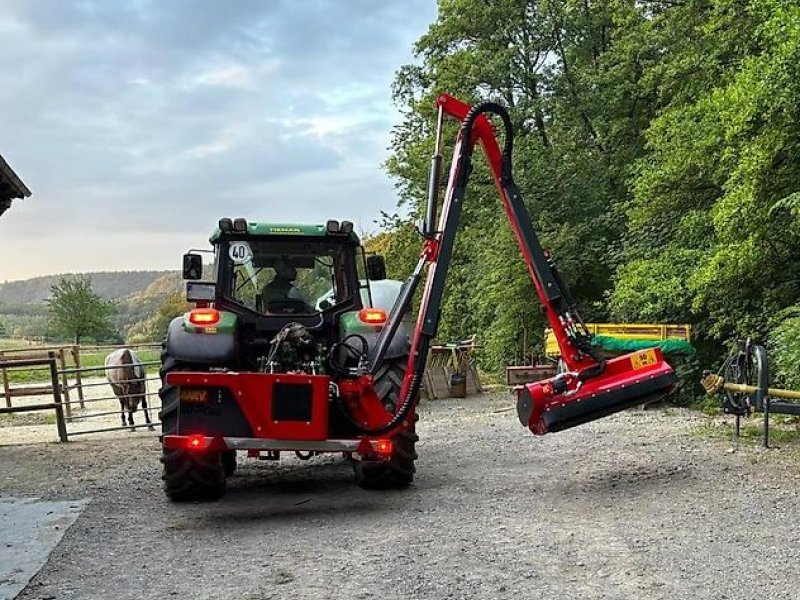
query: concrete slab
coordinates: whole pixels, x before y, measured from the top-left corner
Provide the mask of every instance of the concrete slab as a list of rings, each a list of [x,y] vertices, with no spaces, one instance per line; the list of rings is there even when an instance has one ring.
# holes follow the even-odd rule
[[[36,498],[17,498],[6,496],[0,496],[0,600],[13,600],[43,566],[47,559],[66,531],[77,518],[88,503],[87,499],[72,501],[42,501]]]

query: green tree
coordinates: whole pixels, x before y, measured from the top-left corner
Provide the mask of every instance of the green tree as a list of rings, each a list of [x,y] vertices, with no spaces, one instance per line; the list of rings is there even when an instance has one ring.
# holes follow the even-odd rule
[[[408,207],[412,220],[421,217],[433,131],[433,99],[443,91],[467,101],[498,100],[509,108],[515,128],[515,175],[544,245],[552,250],[587,319],[607,318],[603,294],[611,287],[625,225],[625,207],[631,196],[626,184],[630,163],[644,152],[643,130],[656,110],[655,95],[638,94],[636,84],[649,54],[633,51],[637,40],[630,32],[640,26],[655,9],[630,0],[607,2],[575,2],[571,0],[440,0],[438,18],[415,46],[422,63],[401,68],[395,80],[394,99],[405,109],[406,119],[395,131],[388,171],[397,178],[401,206]],[[442,338],[455,338],[477,333],[483,336],[482,366],[498,372],[508,361],[521,359],[541,343],[544,324],[535,296],[485,165],[478,159],[470,186],[443,306]],[[445,133],[446,148],[455,140],[456,124],[450,124]]]
[[[170,322],[176,317],[183,314],[191,309],[191,305],[186,302],[183,291],[175,291],[166,295],[156,310],[146,319],[135,324],[129,331],[127,336],[129,342],[138,342],[161,341],[164,337]]]
[[[90,278],[79,276],[71,278],[61,276],[57,284],[51,285],[51,298],[46,301],[50,315],[51,328],[57,333],[74,340],[75,344],[80,344],[84,337],[101,337],[114,330],[110,318],[115,311],[115,306],[113,302],[104,300],[94,293]]]
[[[395,214],[391,215],[384,213],[379,224],[381,231],[377,234],[366,237],[363,241],[365,249],[368,253],[376,253],[384,256],[387,268],[387,277],[402,280],[408,277],[414,264],[419,260],[421,249],[421,238],[416,229],[415,225],[409,221],[405,221]]]
[[[646,129],[647,154],[636,162],[632,180],[633,198],[627,209],[628,223],[624,257],[609,301],[616,317],[684,320],[693,323],[703,339],[718,346],[731,338],[750,336],[766,338],[775,324],[780,324],[784,310],[800,301],[800,227],[796,218],[800,193],[800,109],[800,6],[793,0],[693,0],[668,9],[650,40],[662,48],[661,61],[646,66],[640,84],[664,95],[665,107]],[[785,346],[790,337],[785,327],[776,331]]]
[[[800,306],[800,108],[800,7],[795,0],[510,0],[439,0],[438,18],[416,44],[417,64],[402,67],[395,78],[394,97],[406,116],[395,132],[387,169],[396,178],[400,204],[409,214],[408,223],[392,223],[376,243],[398,259],[399,273],[407,273],[416,259],[412,222],[422,215],[433,136],[433,100],[442,91],[467,101],[498,100],[509,108],[516,132],[515,175],[544,246],[551,249],[587,320],[674,321],[691,323],[701,342],[701,361],[713,360],[734,336],[774,337],[787,369],[793,358],[797,320],[790,307]],[[467,196],[443,306],[442,339],[478,333],[483,337],[482,365],[494,371],[527,352],[544,324],[485,167],[478,159]],[[456,137],[455,124],[445,130],[446,151]]]
[[[800,362],[800,306],[796,305],[785,310],[778,316],[777,323],[770,332],[769,357],[773,380],[777,383],[777,387],[784,387],[795,390],[800,389],[800,372],[797,367]]]

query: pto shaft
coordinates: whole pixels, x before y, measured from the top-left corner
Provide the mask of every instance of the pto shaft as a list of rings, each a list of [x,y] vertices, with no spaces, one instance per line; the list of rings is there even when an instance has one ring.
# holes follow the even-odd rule
[[[741,393],[752,394],[756,393],[760,388],[744,384],[739,384],[727,382],[721,376],[714,374],[709,374],[700,381],[709,396],[715,394],[722,390]],[[796,391],[780,389],[781,388],[768,388],[766,392],[768,396],[776,398],[793,399],[800,399],[800,392]]]

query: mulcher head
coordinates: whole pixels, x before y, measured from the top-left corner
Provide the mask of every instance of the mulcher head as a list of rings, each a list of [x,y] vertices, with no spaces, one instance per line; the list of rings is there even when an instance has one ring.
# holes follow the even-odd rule
[[[566,429],[601,418],[633,406],[661,399],[672,391],[677,383],[677,377],[671,366],[665,362],[659,348],[652,348],[608,360],[606,367],[601,374],[581,382],[579,373],[564,373],[550,379],[527,384],[517,388],[517,410],[520,421],[534,433],[541,435]]]

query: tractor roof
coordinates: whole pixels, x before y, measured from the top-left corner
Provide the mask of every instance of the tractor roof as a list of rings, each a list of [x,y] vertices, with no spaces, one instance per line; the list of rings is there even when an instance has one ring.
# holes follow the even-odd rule
[[[280,236],[326,237],[347,238],[359,244],[358,236],[352,231],[348,234],[329,234],[325,224],[306,224],[284,223],[260,222],[247,222],[247,235],[259,236],[263,235]],[[211,235],[210,240],[212,244],[216,243],[222,236],[222,232],[218,226]]]

